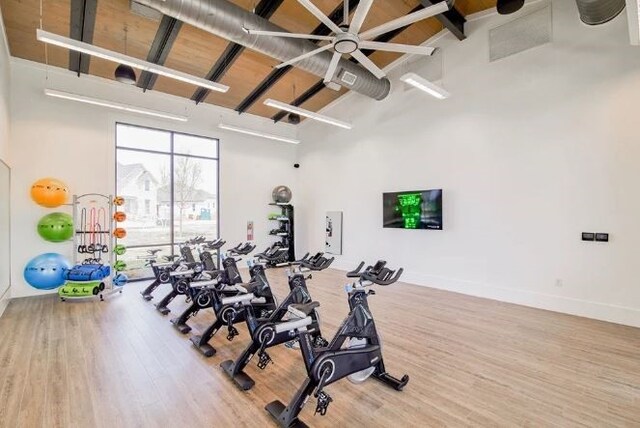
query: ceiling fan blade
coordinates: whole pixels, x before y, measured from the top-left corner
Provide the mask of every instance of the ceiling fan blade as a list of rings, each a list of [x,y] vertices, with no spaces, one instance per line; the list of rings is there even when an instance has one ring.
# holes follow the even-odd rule
[[[325,85],[327,88],[337,92],[341,91],[342,87],[342,86],[334,82],[326,82]]]
[[[359,47],[362,49],[368,49],[411,54],[426,55],[431,55],[435,52],[436,48],[424,46],[418,46],[402,44],[388,43],[368,41],[365,41],[360,43]]]
[[[302,60],[332,48],[334,44],[330,43],[317,49],[308,52],[297,57],[291,59],[285,62],[279,64],[274,68],[280,68],[291,65]]]
[[[334,38],[330,36],[325,36],[306,34],[293,33],[283,32],[278,32],[258,30],[253,30],[245,28],[244,29],[245,32],[250,35],[265,36],[281,37],[286,38],[293,38],[315,40],[325,40],[330,41]]]
[[[339,52],[334,52],[333,56],[330,63],[324,78],[324,83],[326,84],[331,81],[333,77],[338,66],[339,60],[340,60],[342,56]]]
[[[303,6],[311,13],[320,21],[333,31],[334,33],[338,34],[344,32],[340,28],[309,0],[297,0]]]
[[[362,25],[373,3],[373,0],[361,0],[358,5],[355,12],[349,27],[349,32],[355,34],[359,32]]]
[[[447,1],[442,1],[433,5],[415,12],[388,22],[379,26],[364,32],[358,36],[362,40],[369,40],[381,35],[397,29],[445,12],[449,10],[449,6]]]
[[[350,54],[362,65],[379,79],[386,77],[386,74],[366,56],[359,50],[354,51]]]

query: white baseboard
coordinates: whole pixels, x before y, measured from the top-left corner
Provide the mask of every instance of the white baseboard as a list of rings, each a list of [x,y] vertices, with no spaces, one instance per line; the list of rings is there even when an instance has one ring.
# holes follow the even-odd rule
[[[499,287],[483,283],[433,276],[405,270],[402,278],[402,282],[484,298],[583,317],[636,327],[640,327],[640,309],[596,302],[562,296],[534,292],[503,287]],[[332,267],[339,270],[349,271],[357,266],[359,262],[343,260],[336,260]]]
[[[5,310],[9,303],[10,299],[10,289],[12,288],[8,287],[0,296],[0,317],[2,316]]]

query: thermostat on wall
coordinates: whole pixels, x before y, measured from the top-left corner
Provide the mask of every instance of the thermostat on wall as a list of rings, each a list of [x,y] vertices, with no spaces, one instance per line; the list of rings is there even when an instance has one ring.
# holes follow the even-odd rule
[[[608,242],[609,240],[609,234],[607,233],[596,233],[595,238],[596,241],[601,242]]]

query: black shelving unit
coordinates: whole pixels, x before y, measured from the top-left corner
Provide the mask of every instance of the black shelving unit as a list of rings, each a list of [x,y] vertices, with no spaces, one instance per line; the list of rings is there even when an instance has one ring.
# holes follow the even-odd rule
[[[294,208],[291,204],[281,203],[271,203],[268,205],[280,207],[281,211],[281,215],[275,218],[270,218],[270,220],[278,222],[278,228],[271,230],[270,235],[278,237],[283,248],[287,248],[289,250],[283,253],[282,260],[277,263],[279,265],[289,263],[296,261],[295,255],[294,232]]]

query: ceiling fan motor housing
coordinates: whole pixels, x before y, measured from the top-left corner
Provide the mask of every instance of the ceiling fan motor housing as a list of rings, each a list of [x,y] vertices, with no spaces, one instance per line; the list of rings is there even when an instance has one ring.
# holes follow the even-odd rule
[[[344,33],[336,35],[334,43],[334,50],[339,53],[344,54],[350,54],[358,49],[360,40],[356,35],[349,33]]]

